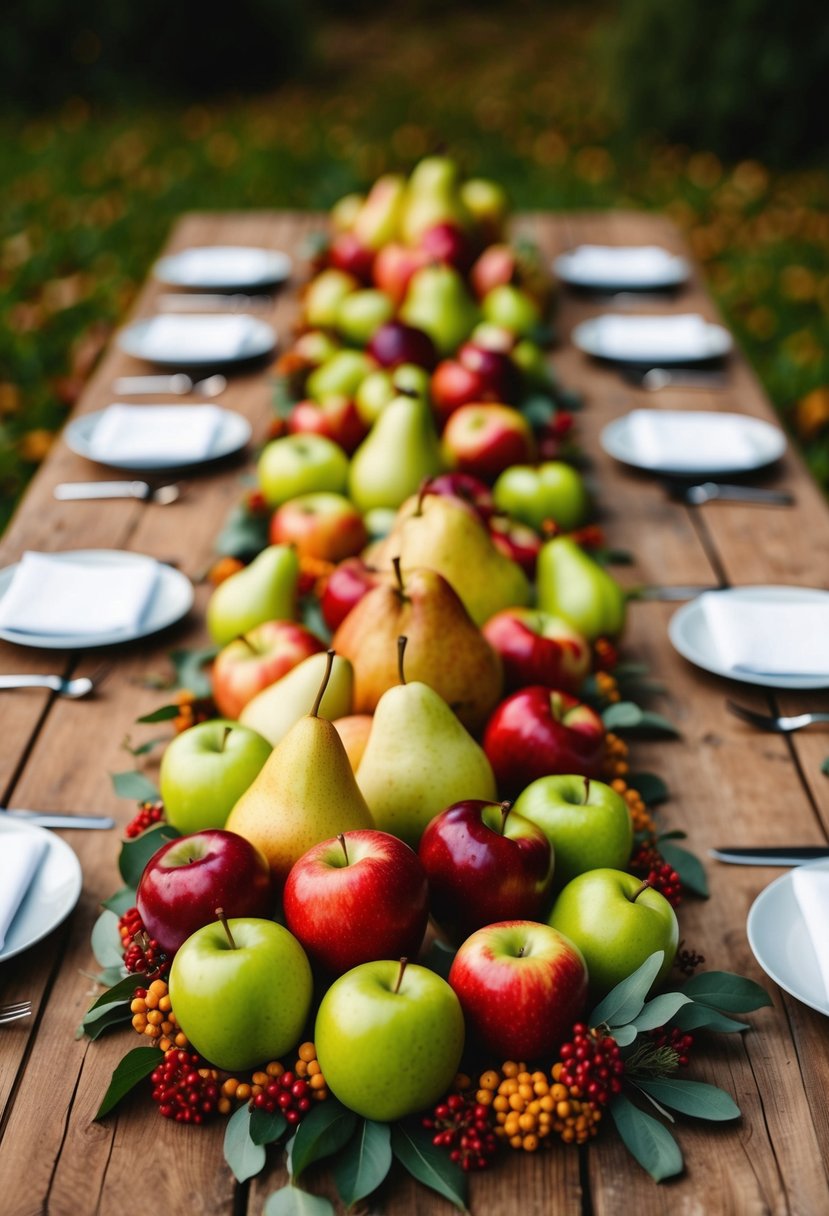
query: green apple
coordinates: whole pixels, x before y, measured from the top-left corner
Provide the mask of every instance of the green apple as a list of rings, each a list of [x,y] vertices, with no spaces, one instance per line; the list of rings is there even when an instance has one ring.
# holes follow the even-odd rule
[[[549,389],[555,385],[555,375],[546,353],[538,343],[529,338],[523,338],[517,342],[511,351],[512,360],[517,366],[526,380],[532,385]]]
[[[482,302],[481,309],[484,320],[508,330],[519,338],[530,337],[537,331],[541,323],[541,314],[535,302],[524,290],[512,284],[505,283],[494,287],[487,293]]]
[[[206,617],[208,630],[213,641],[222,647],[266,621],[294,619],[296,614],[296,596],[299,573],[299,563],[295,550],[288,545],[269,545],[246,567],[229,576],[213,590],[207,605]]]
[[[329,1089],[341,1102],[365,1118],[389,1123],[432,1105],[448,1088],[459,1067],[464,1041],[464,1021],[457,995],[439,975],[424,967],[391,961],[376,961],[357,966],[330,985],[319,1007],[314,1034],[318,1060]]]
[[[591,642],[602,636],[614,637],[621,633],[625,623],[626,609],[625,593],[613,577],[573,540],[566,536],[557,536],[543,545],[537,558],[537,603],[541,610],[563,618]]]
[[[548,461],[536,466],[524,465],[513,465],[502,472],[495,483],[493,493],[496,505],[500,510],[540,531],[546,521],[551,519],[565,532],[571,531],[583,523],[588,513],[589,501],[582,477],[573,466],[562,461]]]
[[[228,930],[219,922],[202,927],[185,940],[174,957],[169,979],[169,989],[179,1026],[197,1051],[216,1067],[230,1071],[245,1069],[279,1057],[292,1050],[300,1040],[310,1011],[313,989],[311,968],[302,946],[286,928],[268,919],[237,918],[227,921]]]
[[[664,961],[655,981],[656,987],[668,976],[676,953],[679,934],[676,914],[666,898],[633,875],[620,870],[605,868],[591,870],[576,877],[559,893],[547,922],[573,941],[581,951],[587,964],[592,998],[599,999],[639,967],[654,951],[664,951]]]
[[[160,792],[167,820],[182,834],[191,834],[207,828],[223,828],[232,807],[252,783],[271,753],[271,745],[255,730],[228,719],[213,719],[195,725],[175,737],[165,749],[160,768]]]
[[[337,310],[343,298],[360,288],[358,280],[346,272],[336,268],[330,267],[325,269],[312,280],[308,287],[303,300],[305,319],[309,328],[335,328]]]
[[[514,811],[528,819],[542,829],[553,847],[555,885],[559,888],[581,873],[600,867],[618,869],[626,865],[630,857],[633,841],[633,830],[630,812],[626,801],[607,784],[578,775],[555,775],[542,777],[532,782],[519,796],[514,805]]]
[[[343,493],[348,475],[348,458],[338,444],[323,436],[311,434],[296,434],[276,439],[266,445],[260,456],[257,469],[258,482],[269,506],[276,507],[289,500],[303,494],[324,491]]]
[[[362,347],[368,344],[376,331],[384,324],[391,319],[394,313],[394,303],[386,293],[376,288],[365,288],[345,296],[338,306],[336,314],[336,329],[345,340],[353,345]]]
[[[350,350],[338,350],[311,372],[306,383],[306,392],[311,399],[321,403],[333,396],[343,396],[352,398],[363,380],[376,366],[373,360],[362,351]]]

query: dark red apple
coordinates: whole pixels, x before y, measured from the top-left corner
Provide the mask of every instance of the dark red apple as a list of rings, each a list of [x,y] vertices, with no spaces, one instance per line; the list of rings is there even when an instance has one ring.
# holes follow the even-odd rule
[[[483,745],[494,771],[499,791],[505,796],[512,797],[538,778],[553,774],[577,774],[593,778],[600,778],[605,754],[605,729],[600,716],[591,708],[567,693],[536,684],[522,689],[508,697],[492,714],[485,730]]]
[[[394,368],[404,364],[413,364],[431,371],[437,362],[437,355],[433,339],[423,330],[399,321],[389,321],[378,328],[368,344],[367,351],[381,367]]]
[[[437,261],[453,266],[464,274],[468,272],[475,258],[476,248],[468,233],[451,222],[445,221],[432,226],[424,231],[419,240],[419,249],[427,255],[429,261]]]
[[[460,941],[481,926],[505,919],[541,919],[546,909],[553,877],[553,856],[548,838],[540,828],[510,810],[510,805],[477,800],[469,800],[453,804],[430,821],[420,841],[419,855],[429,879],[430,909],[436,921],[454,941]]]
[[[369,566],[360,557],[351,557],[339,563],[327,579],[320,601],[321,612],[327,626],[333,631],[339,626],[360,599],[387,576]]]
[[[477,399],[514,404],[519,400],[522,388],[521,377],[519,372],[509,355],[473,341],[467,341],[458,350],[457,359],[462,365],[479,376],[483,382],[485,395]]]
[[[539,610],[517,607],[503,610],[488,620],[483,628],[483,634],[502,658],[506,690],[511,691],[535,684],[542,684],[550,688],[576,693],[589,672],[591,664],[591,649],[587,640],[563,620]]]
[[[322,435],[336,443],[348,454],[352,453],[365,437],[368,430],[353,400],[340,394],[327,397],[322,403],[308,399],[299,401],[292,407],[288,420],[288,432],[292,434],[314,433]]]
[[[333,237],[329,250],[329,259],[331,265],[352,275],[365,285],[371,285],[375,252],[361,243],[358,237],[352,231],[341,231]]]
[[[167,954],[172,954],[196,930],[216,920],[216,909],[222,907],[227,917],[271,917],[275,898],[272,876],[267,861],[257,847],[236,833],[219,829],[208,829],[168,842],[149,859],[137,888],[136,905],[147,932]]]
[[[218,654],[212,668],[211,677],[213,697],[220,714],[226,718],[237,719],[243,708],[258,692],[274,683],[304,659],[325,649],[323,643],[309,630],[297,622],[281,620],[263,623],[226,645]]]
[[[504,516],[493,515],[488,524],[491,538],[496,548],[505,555],[520,565],[530,580],[534,582],[538,556],[544,540],[531,526]]]

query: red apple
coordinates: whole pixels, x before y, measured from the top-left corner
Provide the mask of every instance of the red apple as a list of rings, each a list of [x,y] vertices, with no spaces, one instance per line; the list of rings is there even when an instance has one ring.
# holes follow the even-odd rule
[[[494,512],[494,503],[490,487],[484,482],[466,473],[445,473],[430,479],[425,493],[455,498],[460,500],[473,508],[483,522],[487,523]]]
[[[171,841],[162,847],[147,862],[137,888],[136,905],[147,932],[170,955],[196,930],[216,920],[216,909],[222,907],[227,917],[270,917],[274,909],[274,887],[268,863],[257,847],[234,832],[218,829],[209,829]]]
[[[511,465],[533,460],[534,454],[534,441],[530,423],[516,410],[504,404],[468,404],[455,411],[449,419],[443,432],[441,448],[444,459],[452,467],[488,481],[494,480],[502,471]]]
[[[374,285],[388,294],[396,304],[400,304],[404,299],[411,279],[415,272],[428,262],[428,255],[423,251],[411,248],[398,242],[392,242],[383,246],[376,254],[373,270]]]
[[[430,821],[420,841],[419,855],[429,879],[430,909],[437,922],[454,941],[461,941],[476,929],[496,921],[515,919],[541,920],[548,902],[553,876],[553,855],[546,835],[540,828],[510,810],[510,805],[477,800],[468,800],[453,804]]]
[[[539,777],[554,774],[577,774],[598,779],[602,774],[602,764],[605,754],[605,730],[600,716],[591,708],[567,693],[550,689],[539,684],[521,689],[502,702],[490,717],[484,735],[483,746],[494,772],[499,791],[505,796],[514,796]]]
[[[476,931],[459,947],[447,979],[459,998],[468,1030],[478,1039],[492,1059],[549,1063],[582,1014],[587,995],[587,969],[580,951],[567,937],[545,925],[524,919],[494,923]]]
[[[326,624],[333,632],[340,625],[354,606],[366,593],[390,576],[368,566],[360,557],[352,557],[340,562],[327,579],[320,600],[321,613]]]
[[[521,390],[521,375],[509,355],[501,351],[470,340],[463,344],[457,352],[457,359],[464,367],[480,376],[484,386],[484,395],[479,400],[493,401],[513,404],[518,400]]]
[[[316,963],[330,973],[339,974],[368,961],[414,957],[418,952],[428,921],[428,885],[425,873],[416,853],[399,839],[385,832],[364,829],[351,831],[311,847],[291,868],[284,888],[283,902],[286,924]]]
[[[263,623],[228,644],[219,652],[213,665],[211,678],[214,701],[220,714],[226,718],[237,719],[243,708],[258,692],[274,683],[304,659],[325,649],[323,643],[303,625],[292,621],[276,620]]]
[[[553,278],[545,260],[536,247],[525,242],[510,246],[503,243],[489,245],[480,255],[470,270],[469,279],[475,295],[481,300],[494,288],[506,285],[512,285],[523,290],[534,302],[543,315],[549,306],[553,291]]]
[[[309,399],[298,401],[292,408],[288,418],[288,432],[292,434],[314,433],[322,435],[336,443],[347,453],[351,454],[366,436],[368,429],[351,397],[336,393],[319,402]]]
[[[372,277],[375,252],[364,245],[352,231],[341,231],[333,237],[329,250],[329,259],[331,265],[352,275],[362,283],[369,286],[372,282]]]
[[[271,518],[269,533],[271,544],[293,545],[299,556],[336,562],[355,554],[365,547],[368,537],[362,514],[345,496],[331,492],[321,491],[298,496],[284,503],[276,510]]]
[[[412,364],[430,370],[435,366],[437,356],[433,340],[424,330],[396,321],[389,321],[383,325],[374,333],[367,347],[368,352],[381,367],[394,368],[404,364]]]
[[[455,359],[445,359],[438,364],[432,375],[430,383],[430,392],[433,408],[439,429],[443,428],[452,414],[464,405],[485,400],[486,385],[480,373],[465,367]]]
[[[490,536],[496,548],[506,556],[519,564],[530,580],[534,581],[538,556],[544,540],[531,526],[504,516],[494,515],[488,522]]]
[[[446,221],[434,225],[423,232],[418,243],[419,247],[427,256],[427,260],[442,262],[453,266],[464,274],[468,272],[475,258],[476,248],[468,233],[453,223]]]
[[[502,657],[506,690],[511,691],[533,684],[542,684],[550,688],[576,693],[589,672],[591,664],[591,649],[587,640],[562,619],[538,610],[517,607],[503,610],[486,622],[483,631],[488,641]],[[531,532],[524,524],[516,526]]]

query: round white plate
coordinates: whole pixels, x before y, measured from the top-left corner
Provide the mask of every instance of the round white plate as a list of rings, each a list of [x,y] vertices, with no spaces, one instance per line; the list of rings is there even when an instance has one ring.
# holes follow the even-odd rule
[[[194,599],[193,585],[183,573],[163,563],[159,563],[159,576],[153,596],[140,627],[132,630],[84,634],[38,634],[0,628],[0,638],[19,645],[45,649],[76,650],[109,645],[124,644],[162,630],[179,620],[190,610]],[[125,551],[96,549],[71,551],[52,554],[56,559],[77,560],[101,564],[129,561],[131,557],[146,561],[143,556],[131,554]],[[18,565],[14,564],[0,570],[0,600],[7,591]]]
[[[135,358],[144,360],[164,369],[177,370],[184,368],[197,370],[222,367],[263,357],[274,350],[277,340],[276,330],[260,318],[240,313],[218,314],[162,314],[136,321],[119,332],[117,339],[120,349]],[[212,339],[211,330],[215,335],[223,323],[237,339],[231,348],[222,346],[220,340]],[[164,324],[164,341],[160,343],[158,326]]]
[[[662,257],[648,257],[647,268],[640,273],[632,274],[611,261],[601,270],[580,256],[578,248],[566,252],[555,259],[553,265],[554,272],[561,281],[571,286],[598,291],[650,291],[669,290],[684,284],[690,276],[690,264],[684,257],[661,250]]]
[[[252,432],[251,425],[244,416],[230,410],[221,409],[221,420],[210,455],[202,459],[184,461],[159,453],[152,461],[123,458],[110,461],[96,461],[110,467],[133,471],[149,472],[189,467],[219,459],[240,451],[249,442]],[[89,460],[96,460],[90,453],[93,434],[105,411],[97,411],[77,417],[67,425],[64,432],[65,441],[71,450]]]
[[[47,850],[31,885],[19,907],[7,933],[5,943],[0,953],[0,964],[37,943],[61,923],[77,904],[82,888],[82,873],[78,857],[64,839],[41,827],[16,819],[0,815],[0,850],[4,833],[23,832],[43,838],[47,843]]]
[[[633,358],[615,349],[608,349],[602,337],[600,316],[583,321],[573,329],[571,336],[573,344],[585,353],[598,358],[609,360],[617,364],[637,366],[668,366],[693,364],[722,358],[732,350],[733,341],[729,332],[722,326],[710,322],[705,324],[698,349],[690,352],[686,349],[674,354],[664,348],[656,350],[650,355],[640,349]]]
[[[732,680],[763,687],[814,690],[829,687],[829,676],[786,676],[738,671],[721,663],[708,627],[703,609],[698,598],[687,602],[673,614],[668,627],[669,638],[675,649],[687,660],[706,671]],[[829,591],[799,587],[757,585],[730,589],[709,593],[736,598],[747,602],[770,601],[785,603],[805,602],[829,604]]]
[[[153,267],[153,275],[162,282],[175,287],[217,291],[230,291],[269,286],[284,282],[289,278],[292,270],[292,259],[282,251],[242,246],[206,246],[188,248],[176,254],[161,258]]]
[[[697,419],[702,427],[708,418],[725,418],[742,429],[754,452],[750,457],[747,452],[738,459],[724,451],[721,456],[713,456],[694,464],[684,458],[675,464],[667,460],[652,461],[637,450],[627,414],[607,424],[600,434],[600,443],[605,451],[619,461],[635,468],[668,476],[693,477],[744,473],[762,468],[781,458],[786,448],[786,439],[783,430],[763,420],[746,415],[695,411],[686,417]]]
[[[747,935],[752,952],[765,973],[780,987],[803,1003],[825,1015],[829,1015],[829,1003],[821,981],[818,963],[802,914],[794,894],[791,870],[775,880],[758,895],[749,912],[747,923]],[[803,868],[829,870],[829,859],[820,859]]]

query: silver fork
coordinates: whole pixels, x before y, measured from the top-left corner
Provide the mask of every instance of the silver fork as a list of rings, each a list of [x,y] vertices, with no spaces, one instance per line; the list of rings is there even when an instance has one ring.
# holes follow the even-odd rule
[[[86,696],[103,683],[112,668],[108,664],[95,669],[91,677],[82,677],[68,678],[53,674],[16,674],[0,675],[0,690],[10,690],[26,688],[47,688],[64,698],[78,699]]]
[[[726,705],[729,711],[736,716],[765,731],[776,733],[788,733],[799,730],[814,723],[829,723],[829,712],[813,712],[790,716],[779,716],[762,714],[737,704],[731,700],[727,700]]]
[[[32,1011],[32,1005],[31,1001],[25,1001],[14,1004],[0,1005],[0,1025],[8,1024],[31,1015]]]

